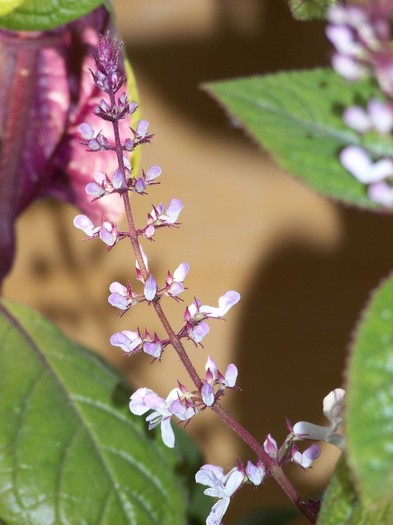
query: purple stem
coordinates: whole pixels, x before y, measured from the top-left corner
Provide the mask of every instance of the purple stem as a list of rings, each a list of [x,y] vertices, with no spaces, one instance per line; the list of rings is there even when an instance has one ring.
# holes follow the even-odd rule
[[[284,473],[282,469],[266,452],[263,447],[245,428],[228,413],[224,409],[217,400],[212,407],[213,412],[247,444],[262,461],[269,472],[292,502],[299,510],[312,524],[316,524],[316,514],[300,498],[296,490]],[[202,380],[191,361],[181,341],[172,328],[168,320],[158,299],[152,301],[152,305],[164,328],[167,334],[171,344],[175,349],[179,357],[187,371],[196,388],[200,390],[203,384]],[[128,227],[129,237],[133,250],[144,280],[148,279],[149,273],[143,259],[138,238],[138,232],[136,228],[128,192],[126,190],[122,195],[127,219]],[[124,177],[126,177],[125,168],[123,158],[123,151],[120,136],[118,123],[116,120],[113,124],[116,151],[119,167]],[[115,97],[111,92],[110,97],[112,105],[115,103]]]

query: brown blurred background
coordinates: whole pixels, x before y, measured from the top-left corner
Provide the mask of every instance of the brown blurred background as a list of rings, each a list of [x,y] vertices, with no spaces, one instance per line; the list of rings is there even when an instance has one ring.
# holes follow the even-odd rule
[[[162,279],[183,260],[192,264],[184,304],[167,304],[174,326],[179,328],[185,304],[189,304],[195,295],[206,304],[215,304],[218,297],[228,289],[239,290],[243,300],[229,313],[227,322],[213,321],[203,349],[188,347],[201,372],[208,354],[212,355],[223,370],[229,362],[237,362],[242,390],[226,398],[233,412],[262,441],[268,432],[281,441],[286,435],[285,416],[293,422],[302,419],[325,423],[321,410],[323,396],[342,383],[346,350],[357,315],[371,290],[393,265],[392,217],[367,213],[326,201],[276,167],[268,155],[249,141],[239,129],[235,129],[216,104],[199,88],[203,82],[288,69],[308,68],[328,64],[329,49],[322,24],[294,22],[289,13],[286,0],[118,0],[114,2],[120,28],[139,84],[142,110],[156,134],[153,144],[144,148],[142,163],[145,168],[157,162],[163,169],[160,186],[143,199],[137,199],[137,212],[142,224],[151,203],[168,202],[172,196],[183,200],[182,228],[159,233],[156,242],[147,246],[154,275]],[[107,342],[114,331],[147,327],[162,331],[145,306],[120,319],[107,303],[108,286],[114,279],[123,282],[134,278],[133,263],[127,244],[118,246],[108,255],[99,241],[82,243],[83,235],[72,226],[75,209],[52,202],[40,202],[28,210],[18,223],[18,258],[5,286],[5,296],[35,307],[57,323],[69,335],[108,358],[137,387],[146,385],[165,396],[178,378],[190,384],[169,349],[161,363],[150,365],[147,356],[127,359]],[[237,459],[255,459],[212,414],[203,414],[187,427],[205,452],[207,461],[231,468]],[[260,489],[245,488],[236,496],[225,523],[229,523],[251,508],[288,502],[271,479]],[[316,495],[329,478],[338,454],[328,445],[312,471],[288,470],[305,497]]]

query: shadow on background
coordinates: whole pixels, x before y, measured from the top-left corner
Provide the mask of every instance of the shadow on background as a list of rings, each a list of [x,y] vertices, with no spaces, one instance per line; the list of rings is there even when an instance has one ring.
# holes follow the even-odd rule
[[[237,411],[243,424],[262,442],[269,432],[280,442],[286,435],[285,416],[293,423],[303,419],[321,424],[327,423],[322,414],[322,399],[328,392],[342,384],[347,352],[359,312],[363,309],[371,291],[393,268],[393,243],[389,242],[393,226],[393,217],[341,207],[340,211],[343,223],[344,237],[337,250],[326,253],[300,244],[286,244],[273,253],[261,272],[255,275],[254,283],[246,299],[237,345],[237,362],[245,387],[235,398]],[[257,497],[261,504],[278,501],[277,489],[270,483]],[[255,494],[239,492],[236,512],[256,503]],[[309,497],[311,486],[299,486],[298,479],[295,485]],[[313,490],[323,489],[324,478],[320,486],[313,486]],[[244,448],[244,460],[250,456]],[[303,484],[307,478],[302,476]],[[280,498],[285,505],[285,498]]]
[[[324,35],[323,24],[317,22],[309,23],[296,22],[290,15],[286,1],[272,0],[264,1],[264,8],[258,21],[258,30],[253,31],[253,35],[240,34],[232,29],[233,20],[228,16],[227,0],[219,0],[217,4],[219,8],[217,12],[218,30],[208,39],[157,42],[149,45],[127,47],[127,52],[135,70],[143,75],[149,84],[155,86],[160,96],[178,112],[182,112],[185,117],[201,128],[238,138],[237,133],[229,126],[226,118],[221,109],[217,108],[200,89],[202,83],[210,81],[275,72],[282,70],[318,67],[328,64],[328,43]]]

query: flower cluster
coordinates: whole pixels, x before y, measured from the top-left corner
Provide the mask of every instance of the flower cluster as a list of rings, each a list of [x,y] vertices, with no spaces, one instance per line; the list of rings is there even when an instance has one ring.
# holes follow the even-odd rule
[[[181,328],[176,333],[169,325],[162,308],[163,298],[181,301],[180,295],[186,290],[185,281],[190,269],[189,263],[183,262],[172,272],[168,271],[165,281],[159,285],[149,268],[149,261],[140,243],[140,239],[152,240],[158,229],[176,226],[183,204],[179,199],[172,199],[167,206],[158,203],[148,214],[146,225],[139,229],[135,227],[129,197],[130,193],[144,194],[147,187],[156,184],[156,180],[161,174],[161,167],[154,165],[138,176],[134,174],[128,155],[138,146],[150,141],[149,122],[140,119],[134,128],[130,127],[130,135],[124,139],[119,129],[119,122],[135,114],[137,104],[129,101],[125,92],[121,92],[125,79],[120,63],[121,45],[105,37],[101,37],[96,58],[97,69],[93,74],[94,83],[107,95],[107,100],[101,100],[94,110],[96,116],[112,124],[114,140],[86,123],[81,125],[82,143],[91,153],[104,152],[116,154],[118,165],[111,173],[96,172],[85,188],[86,194],[94,201],[115,194],[123,201],[127,215],[128,232],[121,232],[115,223],[104,218],[97,227],[87,215],[78,215],[74,220],[74,225],[85,233],[89,239],[98,237],[110,248],[125,238],[129,239],[134,250],[136,278],[144,287],[138,293],[129,282],[125,284],[115,281],[110,284],[108,302],[123,314],[142,302],[152,306],[166,332],[165,339],[147,330],[123,330],[112,335],[110,342],[128,355],[144,352],[155,360],[160,360],[166,348],[172,346],[177,352],[196,388],[189,390],[180,383],[164,399],[148,387],[138,388],[130,398],[129,408],[134,415],[145,416],[150,430],[159,426],[164,444],[172,449],[175,444],[175,434],[172,427],[172,417],[185,424],[200,412],[209,408],[219,414],[222,409],[220,401],[226,390],[236,388],[238,368],[231,362],[222,373],[213,358],[208,355],[204,376],[200,377],[195,370],[183,345],[189,340],[199,347],[210,330],[209,319],[222,319],[240,299],[240,294],[232,289],[219,297],[217,306],[204,305],[197,298],[185,309]],[[302,452],[296,444],[300,439],[324,439],[339,444],[340,440],[336,431],[341,419],[339,404],[343,397],[338,388],[324,403],[324,412],[332,422],[331,428],[315,432],[317,426],[302,422],[296,424],[293,428],[289,425],[289,434],[280,447],[269,433],[263,444],[249,445],[259,455],[255,464],[250,461],[244,466],[240,463],[226,474],[221,467],[206,464],[196,473],[195,480],[207,487],[204,494],[218,498],[207,519],[207,525],[220,525],[231,498],[244,483],[260,485],[266,476],[277,476],[277,470],[292,462],[305,469],[309,468],[321,452],[315,443]],[[390,131],[391,127],[376,114],[378,108],[375,102],[369,106],[368,114],[362,114],[364,130],[372,127]],[[236,422],[232,427],[247,441],[248,432]],[[360,126],[352,114],[346,117],[355,126]],[[223,418],[227,422],[234,421],[227,413]]]
[[[328,15],[329,24],[326,33],[336,50],[332,58],[332,65],[336,72],[348,80],[355,81],[370,75],[376,78],[383,92],[393,95],[393,57],[390,46],[391,36],[390,25],[391,7],[386,3],[373,2],[368,6],[331,6]]]
[[[326,31],[328,37],[335,47],[336,51],[332,58],[332,65],[336,72],[347,80],[354,81],[372,75],[376,80],[381,90],[381,99],[375,97],[369,101],[367,107],[353,106],[346,109],[343,115],[344,123],[362,136],[368,133],[379,134],[382,138],[393,134],[393,104],[391,100],[393,93],[393,54],[390,43],[391,39],[390,19],[393,13],[388,3],[373,2],[369,7],[355,6],[342,7],[336,5],[329,10],[329,24]],[[393,207],[393,159],[376,151],[371,151],[357,145],[352,145],[343,149],[340,155],[341,164],[360,182],[367,185],[368,197],[377,204],[387,207]]]
[[[261,459],[259,458],[255,464],[248,460],[246,467],[238,461],[238,465],[225,474],[222,468],[218,466],[207,464],[202,467],[196,474],[195,478],[196,482],[209,487],[204,490],[204,494],[213,497],[218,498],[218,501],[214,504],[206,521],[206,525],[220,525],[223,517],[228,508],[231,498],[244,484],[249,483],[257,486],[261,484],[265,478],[271,475]],[[318,458],[320,454],[320,450],[318,446],[313,444],[302,453],[300,452],[294,442],[297,438],[292,431],[280,448],[274,438],[269,434],[265,440],[263,446],[265,451],[275,462],[275,464],[282,466],[292,461],[299,465],[305,469],[310,468],[314,460]]]

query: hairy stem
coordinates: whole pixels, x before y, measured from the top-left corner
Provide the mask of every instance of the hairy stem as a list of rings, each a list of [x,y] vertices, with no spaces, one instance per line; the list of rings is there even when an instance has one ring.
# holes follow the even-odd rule
[[[314,513],[300,498],[296,490],[284,473],[282,469],[266,452],[261,444],[237,421],[216,401],[211,408],[216,415],[244,441],[250,448],[262,461],[267,471],[269,472],[293,503],[308,520],[313,524],[317,521]],[[180,339],[171,326],[158,299],[151,303],[168,337],[171,344],[175,349],[181,361],[188,373],[196,388],[200,390],[203,384],[202,380],[191,361]],[[133,251],[144,279],[148,279],[149,273],[144,263],[136,229],[128,191],[122,194],[127,220],[129,237]],[[114,135],[119,168],[122,171],[124,178],[126,175],[123,158],[123,153],[120,136],[118,122],[113,122]],[[114,95],[111,95],[111,102],[114,103]]]

